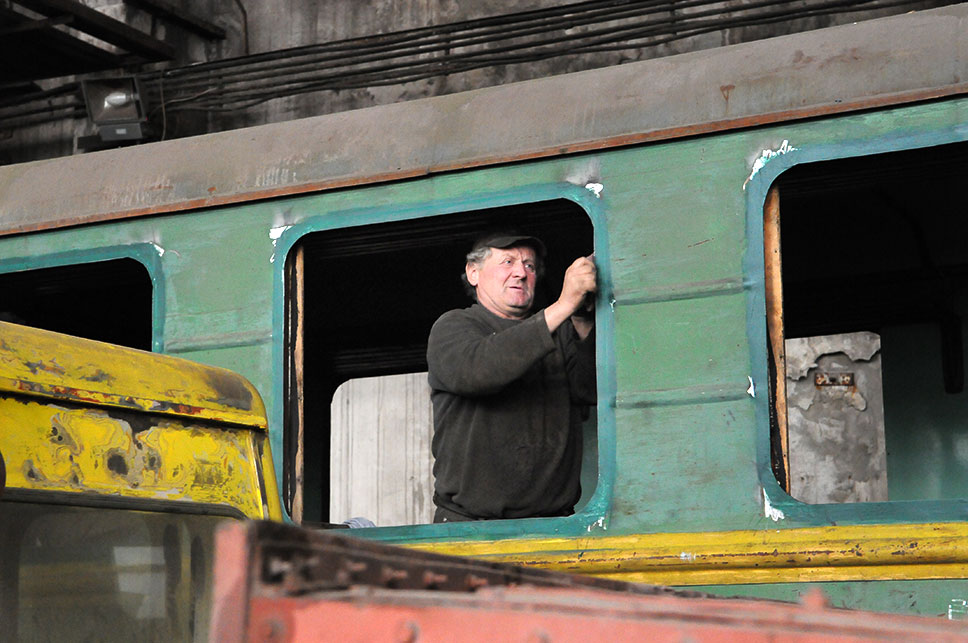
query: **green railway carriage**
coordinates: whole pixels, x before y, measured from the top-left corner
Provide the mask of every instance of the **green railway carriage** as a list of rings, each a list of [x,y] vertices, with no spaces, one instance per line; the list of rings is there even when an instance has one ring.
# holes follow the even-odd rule
[[[630,580],[696,587],[712,592],[792,598],[819,582],[835,605],[939,615],[968,601],[968,393],[964,393],[963,336],[968,304],[968,213],[962,188],[968,173],[968,5],[957,6],[599,70],[236,131],[0,168],[0,312],[59,331],[170,353],[237,371],[253,383],[266,401],[280,487],[290,517],[309,524],[330,522],[329,500],[341,482],[330,402],[342,383],[359,378],[421,372],[429,326],[443,311],[465,304],[457,276],[471,238],[482,228],[510,224],[542,238],[551,250],[547,294],[571,258],[595,251],[601,285],[596,315],[599,403],[588,424],[583,503],[573,517],[377,527],[354,533],[409,546]],[[414,502],[411,478],[404,476],[382,502]],[[840,403],[825,420],[816,411]]]

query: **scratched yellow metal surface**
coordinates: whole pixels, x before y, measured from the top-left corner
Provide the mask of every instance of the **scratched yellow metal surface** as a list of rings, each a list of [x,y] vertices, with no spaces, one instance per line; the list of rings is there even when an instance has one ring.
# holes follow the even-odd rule
[[[179,500],[229,505],[254,518],[275,517],[266,515],[262,501],[263,491],[274,496],[273,490],[261,489],[257,463],[261,457],[254,440],[263,437],[249,429],[193,426],[177,418],[120,412],[127,418],[105,409],[70,408],[27,397],[0,396],[0,448],[7,465],[7,485],[11,487],[60,491],[91,491],[137,498]]]
[[[968,525],[961,523],[929,523],[822,527],[778,530],[651,534],[593,538],[562,538],[417,544],[407,545],[424,551],[467,556],[628,581],[678,586],[701,585],[859,580],[965,578],[968,574]]]
[[[141,351],[7,323],[0,322],[0,390],[55,398],[75,402],[142,410],[171,415],[227,422],[265,429],[267,425],[264,403],[256,390],[244,377],[225,369],[212,367],[169,356]]]

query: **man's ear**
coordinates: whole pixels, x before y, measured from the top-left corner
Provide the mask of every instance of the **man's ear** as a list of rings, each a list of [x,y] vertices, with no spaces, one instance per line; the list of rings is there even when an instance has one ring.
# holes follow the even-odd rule
[[[476,287],[478,283],[479,269],[477,265],[472,263],[467,263],[465,266],[465,274],[468,282],[472,287]]]

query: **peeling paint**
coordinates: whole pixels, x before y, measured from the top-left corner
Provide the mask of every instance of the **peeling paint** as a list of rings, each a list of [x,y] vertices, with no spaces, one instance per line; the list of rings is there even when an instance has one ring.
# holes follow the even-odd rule
[[[166,251],[164,248],[156,243],[152,242],[151,244],[154,248],[157,253],[158,253],[159,257],[163,257],[165,255]]]
[[[947,610],[947,616],[948,620],[963,620],[968,619],[968,602],[964,599],[952,599],[949,603]]]
[[[592,182],[588,182],[584,187],[595,195],[596,198],[601,198],[601,193],[604,187],[602,183]]]
[[[277,241],[282,235],[285,231],[292,227],[291,225],[283,225],[275,227],[269,229],[269,237],[272,242],[273,246],[275,246]]]
[[[786,519],[783,511],[777,508],[773,507],[765,489],[763,489],[764,513],[765,517],[769,518],[775,522]]]
[[[292,227],[292,225],[284,224],[285,225],[276,226],[269,229],[269,237],[274,248],[275,247],[279,238],[285,233],[285,231]],[[274,251],[269,260],[270,264],[274,263],[275,257]]]
[[[681,552],[679,556],[680,560],[690,562],[695,561],[696,557],[695,554],[686,552]]]
[[[775,150],[764,149],[759,157],[755,159],[752,165],[752,169],[750,174],[743,184],[743,190],[745,190],[747,185],[762,168],[771,160],[781,155],[798,150],[799,148],[790,145],[788,140],[783,140],[782,144]]]
[[[754,383],[752,377],[748,375],[749,386],[746,392],[751,398],[755,398],[755,388]]]
[[[590,533],[596,527],[603,530],[607,530],[604,517],[600,517],[597,521],[587,526],[586,531]]]

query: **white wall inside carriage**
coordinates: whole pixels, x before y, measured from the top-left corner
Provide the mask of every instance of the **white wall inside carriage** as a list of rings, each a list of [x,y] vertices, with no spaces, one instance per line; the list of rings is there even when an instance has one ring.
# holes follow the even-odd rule
[[[367,518],[379,526],[431,523],[434,511],[431,443],[433,427],[429,385],[426,372],[390,376],[361,378],[347,381],[336,390],[331,407],[330,521],[336,523],[357,517]]]

